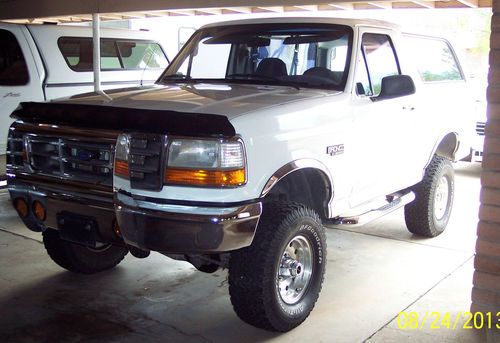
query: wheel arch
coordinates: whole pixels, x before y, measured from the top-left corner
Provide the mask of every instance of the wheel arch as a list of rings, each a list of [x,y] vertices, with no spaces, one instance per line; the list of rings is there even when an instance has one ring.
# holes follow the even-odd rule
[[[313,159],[301,159],[290,162],[278,169],[268,180],[261,193],[261,197],[265,200],[274,200],[298,202],[311,208],[317,211],[321,218],[330,218],[330,204],[333,198],[334,190],[332,178],[326,166],[322,163]]]
[[[459,135],[455,132],[450,132],[440,137],[434,149],[434,153],[430,157],[428,164],[431,162],[433,156],[436,155],[441,157],[446,158],[454,162],[456,159],[455,155],[458,150],[459,146]]]

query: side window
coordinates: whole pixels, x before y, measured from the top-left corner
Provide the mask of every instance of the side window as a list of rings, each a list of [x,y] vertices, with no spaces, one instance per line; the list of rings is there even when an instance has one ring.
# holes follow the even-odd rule
[[[110,70],[123,69],[127,70],[165,68],[168,64],[165,54],[158,43],[138,40],[118,40],[105,38],[101,40],[101,70]],[[69,67],[73,70],[78,72],[91,71],[93,67],[93,46],[92,39],[87,37],[62,37],[58,39],[58,46]]]
[[[166,68],[168,64],[166,57],[158,43],[148,42],[126,41],[118,41],[117,44],[123,64],[125,69],[145,69]]]
[[[362,51],[368,71],[370,86],[368,93],[376,97],[380,93],[382,77],[400,74],[400,70],[391,39],[388,35],[371,33],[364,33],[362,39]],[[366,84],[362,86],[366,88]]]
[[[114,41],[108,40],[103,40],[100,45],[101,61],[101,70],[117,69],[121,69],[122,67],[116,46]]]
[[[11,32],[6,30],[0,30],[0,41],[2,48],[0,51],[0,86],[15,86],[26,85],[29,81],[29,74],[24,56],[17,40]]]
[[[448,43],[444,40],[431,38],[412,36],[405,37],[406,47],[417,68],[421,78],[425,82],[454,81],[464,80],[461,70],[454,54]]]

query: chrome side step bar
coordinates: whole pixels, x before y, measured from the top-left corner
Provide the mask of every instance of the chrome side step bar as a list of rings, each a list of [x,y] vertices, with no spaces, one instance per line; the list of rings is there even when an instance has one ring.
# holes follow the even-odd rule
[[[412,192],[404,194],[399,194],[388,196],[384,205],[378,208],[374,209],[368,211],[355,216],[337,217],[332,219],[328,224],[333,225],[340,226],[344,226],[355,227],[364,225],[372,221],[382,217],[398,209],[415,200],[415,194]]]

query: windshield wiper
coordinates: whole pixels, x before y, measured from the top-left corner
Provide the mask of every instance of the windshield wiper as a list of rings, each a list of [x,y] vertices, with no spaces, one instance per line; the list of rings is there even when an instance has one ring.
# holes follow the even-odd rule
[[[181,81],[181,83],[188,83],[193,84],[202,82],[198,79],[194,79],[185,75],[181,74],[170,74],[172,75],[167,75],[162,78],[161,81],[162,82],[177,82]]]
[[[169,74],[171,75],[166,75],[162,77],[161,81],[163,82],[164,80],[165,82],[172,81],[177,81],[181,80],[186,82],[192,80],[191,78],[183,74]]]
[[[296,83],[292,82],[288,82],[283,80],[278,77],[263,75],[251,74],[247,74],[241,73],[243,74],[230,74],[226,76],[226,79],[232,78],[236,78],[240,79],[243,78],[249,80],[271,81],[273,81],[272,84],[275,85],[287,86],[295,88],[300,91],[300,88]]]

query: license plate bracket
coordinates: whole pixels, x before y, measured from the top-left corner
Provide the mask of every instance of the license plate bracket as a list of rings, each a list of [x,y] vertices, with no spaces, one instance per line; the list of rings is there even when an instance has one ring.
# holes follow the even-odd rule
[[[71,242],[92,247],[96,247],[96,243],[98,240],[98,227],[96,219],[94,218],[64,211],[56,215],[60,235],[61,239]]]

